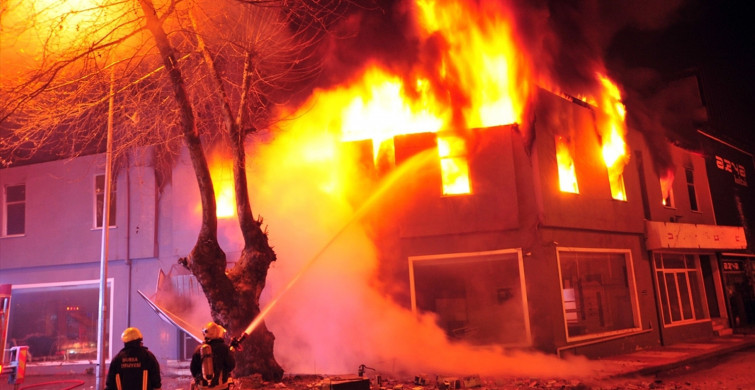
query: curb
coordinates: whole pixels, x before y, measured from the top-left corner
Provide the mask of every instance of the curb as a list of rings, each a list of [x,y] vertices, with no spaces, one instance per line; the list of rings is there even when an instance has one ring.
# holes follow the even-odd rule
[[[650,376],[658,374],[658,373],[680,367],[689,364],[694,364],[702,362],[712,358],[725,356],[736,352],[752,348],[755,348],[755,340],[750,340],[740,343],[726,346],[710,351],[693,354],[675,361],[656,365],[652,365],[627,372],[613,375],[609,378],[624,378],[640,376]]]

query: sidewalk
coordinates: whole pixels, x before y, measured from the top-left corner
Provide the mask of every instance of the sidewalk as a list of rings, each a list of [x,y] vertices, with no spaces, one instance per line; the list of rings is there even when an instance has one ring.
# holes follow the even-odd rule
[[[643,376],[650,376],[679,367],[702,362],[710,359],[746,349],[755,347],[755,335],[735,334],[723,337],[715,337],[707,340],[691,343],[683,343],[646,350],[639,351],[623,355],[610,356],[601,360],[606,366],[606,376],[615,378]]]
[[[676,368],[699,363],[739,351],[755,347],[755,334],[733,335],[713,338],[693,343],[683,343],[634,352],[629,354],[612,356],[595,361],[601,363],[599,378],[591,378],[598,381],[603,380],[648,377]],[[91,374],[82,374],[80,369],[69,373],[41,374],[35,369],[29,371],[25,382],[20,388],[55,390],[64,389],[89,390],[95,387],[95,377]],[[163,390],[188,390],[190,380],[188,376],[165,375],[163,379]],[[296,390],[310,390],[316,381],[313,379],[308,382],[302,382],[307,386],[281,386]],[[12,390],[13,386],[7,384],[7,377],[3,377],[0,383],[0,390]],[[554,381],[554,386],[570,383]],[[269,389],[279,389],[278,384],[272,384]],[[499,388],[520,388],[520,386],[503,386]],[[410,383],[401,389],[412,388]],[[548,388],[553,387],[546,383],[542,385]],[[533,386],[523,383],[524,388]],[[264,386],[256,389],[264,390]]]

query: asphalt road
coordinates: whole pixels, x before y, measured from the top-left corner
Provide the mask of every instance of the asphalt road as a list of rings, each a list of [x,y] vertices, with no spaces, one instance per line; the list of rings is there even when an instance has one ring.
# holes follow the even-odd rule
[[[685,366],[650,377],[618,378],[587,378],[566,380],[557,378],[482,378],[479,390],[546,389],[603,390],[645,389],[664,390],[755,389],[755,347],[699,363],[692,366]],[[15,389],[4,380],[0,384],[0,390],[90,390],[95,388],[95,378],[91,375],[66,375],[64,376],[29,376],[22,385]],[[282,383],[242,382],[235,390],[255,389],[264,390],[327,390],[325,378],[310,376],[308,377],[286,377]],[[436,383],[418,387],[410,378],[388,380],[380,390],[438,390]],[[189,377],[164,377],[162,390],[190,390]],[[373,382],[372,390],[378,389]]]

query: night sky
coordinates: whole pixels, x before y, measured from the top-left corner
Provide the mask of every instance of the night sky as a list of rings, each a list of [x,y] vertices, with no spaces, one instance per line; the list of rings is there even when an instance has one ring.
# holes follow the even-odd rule
[[[629,125],[645,133],[664,135],[675,141],[694,138],[698,129],[704,129],[755,154],[755,94],[751,90],[755,83],[755,41],[749,13],[744,2],[700,0],[634,0],[627,2],[596,0],[500,0],[512,6],[520,44],[528,48],[539,48],[531,53],[537,65],[552,66],[550,77],[566,92],[579,94],[595,86],[594,72],[604,63],[610,77],[624,86],[627,109]],[[320,82],[326,86],[342,82],[371,59],[376,59],[397,73],[409,68],[432,52],[432,42],[421,42],[417,39],[416,28],[406,0],[373,0],[376,8],[358,8],[359,18],[348,18],[344,26],[353,30],[328,53],[325,75]],[[668,92],[674,81],[692,75],[699,76],[701,98],[705,108],[680,92]],[[697,114],[707,109],[708,121]]]
[[[638,74],[637,69],[657,71],[662,83],[692,73],[699,75],[703,100],[709,112],[709,127],[705,129],[734,143],[751,153],[755,153],[755,59],[755,30],[751,13],[747,8],[747,2],[687,0],[671,16],[666,26],[659,29],[642,29],[632,26],[623,29],[614,36],[607,50],[607,63],[623,71],[625,84],[632,86],[632,75]]]

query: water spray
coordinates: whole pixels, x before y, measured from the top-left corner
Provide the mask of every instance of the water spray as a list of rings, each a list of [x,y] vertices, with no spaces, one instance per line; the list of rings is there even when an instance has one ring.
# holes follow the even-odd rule
[[[268,303],[253,320],[241,335],[232,339],[231,343],[231,347],[238,350],[241,344],[249,334],[251,334],[264,319],[285,293],[289,291],[306,272],[329,248],[346,231],[357,221],[361,219],[384,194],[402,177],[411,170],[421,167],[437,158],[437,153],[433,153],[435,150],[429,149],[415,155],[403,163],[383,180],[378,188],[356,211],[350,220],[345,223],[321,248],[286,285],[280,293],[268,302]]]

